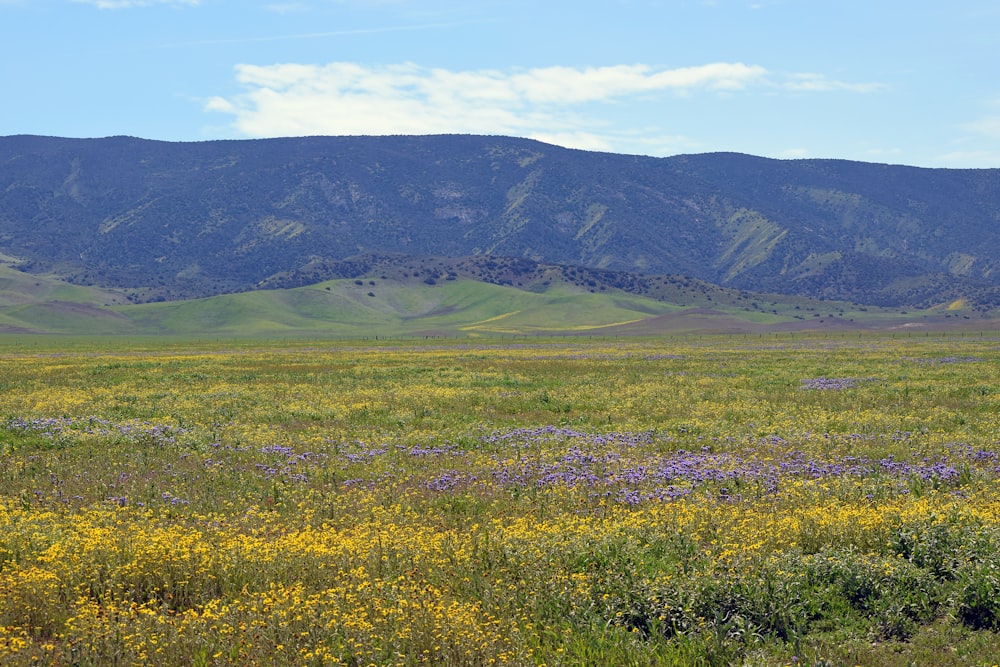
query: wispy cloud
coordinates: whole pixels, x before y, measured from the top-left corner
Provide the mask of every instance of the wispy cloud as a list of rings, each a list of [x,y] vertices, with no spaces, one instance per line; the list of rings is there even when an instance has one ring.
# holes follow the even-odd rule
[[[238,65],[237,78],[249,91],[233,98],[215,97],[208,102],[206,109],[235,115],[235,128],[247,136],[266,136],[320,134],[379,134],[484,133],[545,137],[577,147],[608,149],[612,147],[601,135],[601,122],[582,114],[577,107],[590,103],[609,102],[656,92],[730,91],[748,87],[766,75],[764,68],[738,63],[718,63],[686,68],[658,70],[644,64],[590,68],[551,67],[512,71],[490,70],[456,71],[422,67],[411,63],[373,67],[350,63],[334,63],[323,66],[289,64],[268,66]]]
[[[810,73],[794,73],[788,75],[779,85],[787,90],[802,92],[825,92],[838,91],[860,93],[871,93],[883,91],[889,87],[884,84],[875,82],[865,83],[852,83],[831,79],[822,74]]]
[[[455,27],[469,22],[461,23],[433,23],[351,29],[305,33],[251,36],[190,41],[162,44],[159,48],[171,48],[213,45],[261,43],[283,41],[299,41],[309,39],[320,39],[345,36],[417,31]]]
[[[1000,167],[1000,150],[993,150],[985,149],[983,150],[953,151],[938,156],[933,160],[938,166],[948,168],[987,168],[994,169]]]
[[[865,161],[882,162],[892,162],[899,159],[905,152],[897,147],[880,147],[878,148],[869,148],[862,154]]]
[[[200,4],[201,0],[72,0],[73,2],[92,5],[100,9],[123,9],[156,5],[196,6]]]
[[[971,131],[991,139],[1000,139],[1000,115],[984,116],[977,120],[963,125],[964,129]]]
[[[960,124],[959,129],[965,134],[953,141],[955,149],[938,157],[938,163],[944,166],[1000,167],[1000,97],[984,101],[984,114],[972,121]]]
[[[813,92],[833,90],[867,92],[874,89],[835,84],[815,75],[779,76],[758,65],[724,62],[668,69],[641,64],[580,68],[558,66],[515,70],[452,70],[423,67],[412,63],[378,66],[341,62],[324,65],[286,64],[263,66],[243,64],[236,67],[236,76],[247,92],[236,96],[211,98],[205,109],[232,115],[236,131],[251,137],[275,136],[468,133],[481,134],[508,134],[531,137],[566,146],[594,150],[631,150],[659,154],[695,146],[692,140],[651,127],[647,137],[628,136],[604,120],[594,105],[656,99],[663,95],[684,96],[739,92],[755,88]]]
[[[790,148],[779,152],[778,157],[784,159],[800,159],[809,157],[809,151],[805,148],[797,147],[795,148]]]
[[[305,11],[309,8],[306,4],[299,2],[286,2],[282,3],[273,3],[265,6],[265,10],[279,14],[287,14]]]

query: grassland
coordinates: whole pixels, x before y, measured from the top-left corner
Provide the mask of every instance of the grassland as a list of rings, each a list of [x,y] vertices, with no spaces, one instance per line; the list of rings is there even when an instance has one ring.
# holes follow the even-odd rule
[[[997,312],[982,310],[961,299],[922,310],[890,309],[790,296],[756,294],[678,278],[655,280],[645,296],[552,268],[518,287],[441,274],[429,283],[423,274],[398,270],[386,276],[331,280],[301,287],[261,290],[195,299],[132,303],[127,293],[69,284],[49,276],[30,275],[0,263],[0,333],[19,333],[110,336],[173,336],[261,338],[340,338],[436,336],[455,337],[505,335],[647,335],[708,332],[761,333],[784,331],[892,330],[910,328],[925,330],[982,329],[996,327]]]
[[[218,341],[0,338],[0,665],[992,665],[1000,651],[1000,337],[992,334],[866,335],[786,334],[686,337],[352,341]]]
[[[128,318],[137,332],[157,331],[174,334],[210,334],[248,337],[278,335],[359,337],[365,335],[398,336],[424,333],[452,335],[475,333],[506,333],[571,332],[639,321],[654,315],[680,310],[676,306],[629,295],[608,296],[556,288],[541,294],[473,281],[454,281],[432,286],[415,281],[411,284],[388,281],[338,280],[302,288],[253,292],[187,301],[125,306],[115,310]]]

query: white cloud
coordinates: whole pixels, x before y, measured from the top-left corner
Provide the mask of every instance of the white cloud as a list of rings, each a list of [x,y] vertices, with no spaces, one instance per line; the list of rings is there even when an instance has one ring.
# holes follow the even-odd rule
[[[743,88],[767,74],[765,68],[737,63],[717,63],[695,67],[656,71],[646,65],[627,65],[581,69],[554,67],[536,69],[514,75],[508,79],[510,88],[523,98],[533,102],[566,104],[602,100],[661,90],[689,90],[695,88],[704,88],[718,90],[733,90]]]
[[[284,3],[275,3],[264,6],[266,10],[278,14],[286,14],[299,12],[307,10],[309,8],[304,3],[298,2],[286,2]]]
[[[992,139],[1000,139],[1000,116],[987,116],[973,122],[963,125],[963,128]]]
[[[934,160],[937,166],[949,168],[1000,168],[1000,150],[985,150],[954,151],[937,156]]]
[[[968,167],[986,167],[993,168],[1000,167],[1000,120],[1000,97],[984,101],[985,114],[977,119],[957,126],[967,135],[956,138],[952,143],[956,148],[952,151],[938,156],[937,163],[943,166]]]
[[[809,151],[804,148],[790,148],[780,152],[777,157],[784,159],[801,159],[809,157]]]
[[[525,137],[546,143],[588,151],[607,152],[616,152],[616,146],[611,143],[608,137],[601,136],[593,133],[580,131],[574,132],[543,132],[528,133]]]
[[[235,129],[247,136],[278,136],[320,134],[424,134],[447,133],[510,134],[535,137],[568,146],[610,151],[614,144],[604,123],[582,114],[581,105],[614,101],[661,92],[730,91],[748,87],[766,76],[765,68],[737,63],[717,63],[678,69],[656,69],[647,65],[625,65],[591,68],[548,67],[514,71],[486,70],[456,71],[423,67],[410,63],[382,66],[369,66],[342,62],[323,65],[282,64],[269,66],[241,65],[237,67],[237,80],[248,89],[245,94],[229,98],[214,97],[207,102],[205,109],[235,115]]]
[[[71,0],[74,2],[92,5],[100,9],[121,9],[150,6],[160,4],[190,6],[195,6],[199,5],[201,0]]]
[[[246,91],[235,96],[210,98],[204,109],[230,115],[236,132],[249,137],[328,135],[442,134],[446,133],[499,134],[529,137],[573,148],[664,155],[704,148],[698,141],[664,131],[663,127],[646,127],[639,132],[609,119],[610,113],[628,114],[628,103],[660,103],[663,96],[728,95],[741,90],[783,90],[800,94],[833,92],[866,93],[881,89],[880,84],[846,84],[815,74],[775,74],[758,65],[725,62],[670,69],[641,64],[580,68],[558,66],[510,70],[454,70],[424,67],[413,63],[373,66],[347,62],[324,64],[237,65],[236,78]]]
[[[873,148],[866,150],[863,154],[865,160],[879,162],[887,162],[899,159],[904,153],[900,148]]]
[[[422,24],[399,26],[386,26],[370,28],[329,31],[306,33],[277,34],[218,39],[211,39],[161,44],[165,48],[184,48],[195,46],[226,44],[243,44],[288,41],[297,41],[353,35],[371,35],[396,32],[410,32],[447,27],[454,27],[461,24],[451,23],[429,23]],[[264,8],[273,11],[299,11],[291,5],[284,6],[284,10],[276,6],[272,5]],[[302,6],[302,11],[308,10],[308,6]],[[90,0],[76,0],[80,1],[92,1]]]
[[[788,90],[799,92],[826,92],[837,91],[861,93],[869,93],[878,92],[886,89],[885,84],[877,83],[854,83],[832,80],[821,74],[811,73],[794,73],[789,75],[787,79],[781,86]]]

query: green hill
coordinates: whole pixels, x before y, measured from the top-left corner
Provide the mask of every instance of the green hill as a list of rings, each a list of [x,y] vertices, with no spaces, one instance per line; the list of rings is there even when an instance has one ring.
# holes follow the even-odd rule
[[[412,261],[391,277],[380,273],[390,265],[378,265],[374,274],[361,278],[332,280],[301,287],[260,290],[195,299],[132,304],[121,293],[65,284],[51,277],[33,276],[0,264],[0,333],[67,334],[91,336],[246,337],[317,337],[346,338],[420,336],[575,335],[643,335],[690,332],[747,332],[918,327],[988,326],[991,322],[959,300],[920,311],[872,308],[855,304],[743,292],[686,279],[659,276],[624,284],[622,274],[547,266],[512,265],[489,261],[490,279],[517,284],[500,284],[458,275],[479,273],[483,266],[470,260],[451,265],[432,258]],[[440,281],[428,275],[443,271]]]
[[[113,310],[114,305],[128,303],[124,294],[92,287],[72,285],[50,276],[26,274],[0,262],[0,332],[97,334],[121,332],[131,326],[126,318]]]
[[[413,285],[392,280],[376,281],[376,285],[348,280],[334,280],[307,287],[251,292],[192,300],[120,306],[113,310],[128,321],[127,331],[181,335],[209,334],[239,336],[310,335],[345,337],[416,335],[464,335],[508,333],[568,333],[634,322],[678,309],[672,305],[630,295],[592,294],[563,286],[539,293],[465,280],[449,281],[434,285]]]

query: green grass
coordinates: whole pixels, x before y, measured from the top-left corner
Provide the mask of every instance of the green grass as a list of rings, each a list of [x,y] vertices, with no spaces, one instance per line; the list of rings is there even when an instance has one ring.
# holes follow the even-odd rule
[[[121,294],[96,288],[72,285],[48,276],[27,274],[0,263],[0,331],[92,334],[117,333],[130,328],[130,324],[108,307],[116,304],[125,303],[125,298]]]
[[[0,263],[0,307],[30,304],[46,301],[65,302],[94,306],[121,303],[125,300],[121,294],[96,288],[72,285],[48,276],[27,274]]]
[[[87,335],[154,336],[297,337],[362,338],[368,336],[458,336],[556,334],[644,335],[689,332],[735,332],[754,333],[789,330],[838,330],[903,327],[931,330],[990,327],[991,320],[962,308],[961,301],[920,312],[862,307],[844,303],[811,301],[803,298],[754,295],[715,287],[685,292],[681,303],[651,299],[611,289],[578,287],[555,278],[527,290],[459,278],[429,284],[413,279],[379,279],[337,280],[291,289],[266,290],[179,301],[128,304],[122,294],[68,284],[43,276],[32,276],[0,264],[0,331]],[[669,289],[660,296],[668,299]]]
[[[343,337],[414,335],[425,333],[452,335],[483,333],[570,332],[640,320],[655,314],[677,309],[671,305],[631,296],[594,294],[562,288],[536,293],[471,281],[442,281],[435,285],[418,285],[387,281],[358,285],[353,280],[338,280],[301,288],[227,295],[189,301],[116,307],[116,312],[127,318],[135,331],[175,334],[208,334],[250,336],[295,334]]]

